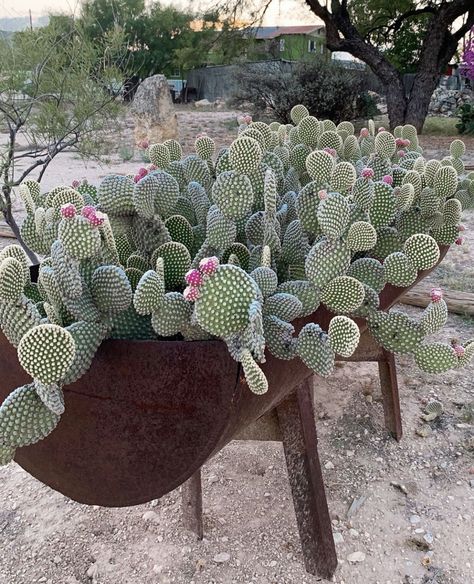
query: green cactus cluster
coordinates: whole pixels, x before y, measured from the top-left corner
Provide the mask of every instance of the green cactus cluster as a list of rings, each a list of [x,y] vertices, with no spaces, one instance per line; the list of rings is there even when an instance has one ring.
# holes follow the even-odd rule
[[[247,117],[230,146],[217,152],[214,140],[206,135],[197,136],[193,152],[185,155],[175,139],[149,146],[150,167],[133,174],[107,176],[97,188],[86,183],[57,187],[43,194],[39,184],[29,179],[18,190],[27,214],[20,232],[28,245],[43,257],[37,281],[31,282],[27,256],[17,244],[0,251],[0,327],[18,352],[19,361],[33,382],[14,391],[0,408],[0,463],[11,461],[16,448],[39,441],[55,428],[65,407],[62,388],[75,382],[87,371],[103,339],[223,339],[233,359],[240,362],[250,390],[260,395],[269,388],[261,367],[267,353],[284,360],[299,358],[318,375],[331,375],[336,357],[349,358],[357,348],[360,334],[357,318],[366,318],[374,339],[388,351],[412,354],[422,370],[435,373],[466,365],[474,355],[474,341],[446,345],[425,340],[446,324],[447,308],[438,291],[418,322],[398,312],[380,312],[379,295],[386,285],[406,287],[439,262],[440,246],[459,242],[461,211],[474,204],[474,176],[466,174],[462,160],[466,148],[459,139],[451,144],[449,155],[441,161],[425,159],[413,125],[376,132],[373,122],[357,136],[352,123],[316,119],[302,104],[291,109],[292,124],[253,122]],[[320,307],[332,314],[327,332],[309,320]]]

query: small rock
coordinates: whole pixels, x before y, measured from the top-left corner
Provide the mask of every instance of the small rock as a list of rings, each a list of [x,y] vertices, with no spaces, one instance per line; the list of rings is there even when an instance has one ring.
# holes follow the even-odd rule
[[[364,561],[366,556],[364,552],[359,551],[351,553],[348,557],[347,555],[347,561],[351,563],[359,563]]]
[[[92,580],[95,580],[100,575],[100,571],[98,565],[95,563],[91,565],[87,571],[87,577]]]
[[[218,564],[220,564],[228,562],[230,559],[230,554],[225,552],[223,552],[218,554],[213,557],[213,561]]]
[[[424,438],[429,436],[432,434],[432,430],[431,426],[425,424],[417,428],[415,431],[417,435]]]
[[[148,522],[155,522],[155,523],[159,522],[159,518],[157,514],[153,511],[148,511],[144,513],[142,517],[143,519],[144,520]]]
[[[348,532],[350,536],[355,538],[359,537],[359,533],[356,529],[351,528]]]
[[[55,557],[54,555],[53,561],[57,566],[61,561],[61,557],[57,555]]]
[[[412,515],[410,518],[410,523],[413,525],[417,524],[421,522],[421,518],[417,515]]]
[[[333,535],[334,542],[336,545],[341,544],[345,541],[344,540],[342,533],[338,532],[335,532]]]
[[[432,533],[428,532],[424,534],[423,538],[426,542],[426,543],[430,545],[432,544],[434,539]]]
[[[330,470],[334,469],[334,464],[330,461],[329,461],[325,463],[325,468],[326,470]]]
[[[199,100],[194,103],[195,107],[199,109],[200,108],[210,107],[210,106],[214,105],[213,103],[206,99],[201,99],[203,100]]]
[[[471,479],[469,482],[471,488],[474,488],[474,479]]]

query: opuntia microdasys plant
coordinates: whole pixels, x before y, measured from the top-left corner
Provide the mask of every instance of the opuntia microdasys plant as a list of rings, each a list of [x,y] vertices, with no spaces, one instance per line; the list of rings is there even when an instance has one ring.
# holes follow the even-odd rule
[[[27,213],[21,232],[26,243],[42,257],[37,283],[31,281],[27,258],[21,247],[12,244],[0,252],[0,324],[4,334],[17,349],[19,362],[33,381],[13,391],[0,408],[0,463],[10,462],[16,449],[46,437],[57,425],[64,410],[62,387],[79,379],[87,371],[103,339],[223,339],[233,359],[241,363],[250,391],[264,393],[269,387],[260,365],[267,352],[282,360],[299,358],[318,375],[330,376],[337,356],[350,357],[358,346],[360,331],[353,317],[365,318],[374,339],[390,352],[413,355],[420,368],[435,374],[466,365],[474,354],[474,340],[445,344],[426,340],[446,323],[447,307],[440,290],[434,288],[429,306],[417,321],[397,311],[379,311],[379,294],[388,283],[403,288],[415,283],[420,271],[432,269],[440,259],[440,246],[460,242],[462,210],[474,204],[474,173],[466,173],[462,159],[466,148],[459,139],[451,144],[449,155],[441,160],[425,160],[414,126],[398,126],[393,134],[383,129],[376,131],[373,121],[356,136],[353,123],[315,119],[301,104],[290,112],[294,124],[265,123],[242,117],[238,135],[229,147],[217,152],[212,138],[203,134],[195,140],[195,153],[183,157],[181,145],[173,140],[148,146],[149,166],[127,176],[109,175],[97,187],[77,181],[42,194],[39,183],[29,180],[19,188]],[[294,320],[312,315],[321,304],[334,314],[326,332],[314,320],[295,333]]]

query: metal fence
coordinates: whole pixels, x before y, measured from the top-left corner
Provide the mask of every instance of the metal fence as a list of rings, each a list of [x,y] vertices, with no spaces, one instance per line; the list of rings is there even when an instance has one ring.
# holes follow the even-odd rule
[[[188,88],[193,88],[198,99],[206,99],[212,102],[218,99],[228,100],[234,95],[237,88],[237,82],[235,78],[235,73],[239,68],[244,67],[251,71],[260,72],[274,70],[285,72],[291,71],[298,63],[294,61],[276,60],[268,60],[235,65],[212,66],[196,69],[189,72],[187,82]],[[351,73],[358,76],[362,90],[369,91],[384,95],[387,89],[370,69],[363,70],[350,68]],[[402,77],[407,96],[411,91],[415,76],[414,74],[407,74]],[[454,76],[447,78],[442,78],[441,84],[447,86],[454,85]]]

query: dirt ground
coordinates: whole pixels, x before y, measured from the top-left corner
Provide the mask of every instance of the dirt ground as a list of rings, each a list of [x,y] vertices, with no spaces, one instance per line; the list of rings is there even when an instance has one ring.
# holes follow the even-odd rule
[[[471,584],[474,580],[474,366],[435,377],[420,372],[408,357],[397,359],[405,438],[398,444],[385,432],[376,364],[341,364],[329,381],[315,380],[315,399],[321,459],[340,564],[332,582],[351,584]],[[233,442],[203,467],[205,539],[200,542],[182,526],[179,491],[145,505],[120,510],[81,506],[38,482],[15,464],[0,470],[0,584],[311,584],[325,581],[305,573],[282,449],[279,443]],[[140,166],[139,157],[124,164],[116,152],[106,166],[95,163],[86,164],[67,154],[54,162],[45,177],[45,188],[84,177],[95,183],[109,172],[127,172]],[[228,142],[235,115],[228,112],[179,112],[183,140],[189,149],[193,137],[203,129],[222,143]],[[466,245],[453,249],[432,280],[472,291],[473,279],[456,277],[461,269],[474,270],[474,232],[466,231]],[[474,338],[474,319],[451,315],[443,338]],[[441,399],[445,411],[435,422],[425,423],[420,417],[428,399]],[[449,138],[422,139],[431,157],[450,144]],[[474,211],[467,213],[464,223],[474,230]],[[361,504],[356,513],[347,513],[354,500]],[[465,163],[474,164],[474,142]],[[420,314],[420,309],[403,307],[409,314]]]

